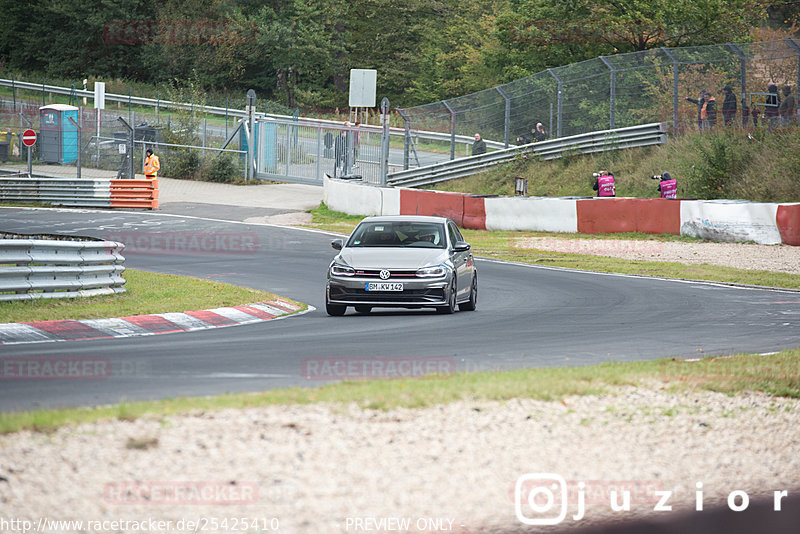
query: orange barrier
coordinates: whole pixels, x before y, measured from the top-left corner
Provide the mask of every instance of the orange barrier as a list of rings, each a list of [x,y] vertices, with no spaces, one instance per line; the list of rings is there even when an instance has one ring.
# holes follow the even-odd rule
[[[450,217],[459,227],[471,229],[485,229],[486,219],[484,197],[474,197],[458,193],[438,192],[424,190],[400,189],[400,214],[407,215],[428,215]]]
[[[158,183],[158,179],[112,179],[110,187],[111,195],[111,208],[141,208],[158,209],[158,200],[159,196]]]
[[[787,245],[800,246],[800,204],[795,205],[779,205],[777,209],[776,221],[781,237],[782,242]]]
[[[600,233],[614,233],[637,232],[652,234],[666,233],[680,235],[681,227],[680,201],[665,199],[650,199],[617,198],[613,199],[577,200],[577,212],[578,232],[591,234]]]

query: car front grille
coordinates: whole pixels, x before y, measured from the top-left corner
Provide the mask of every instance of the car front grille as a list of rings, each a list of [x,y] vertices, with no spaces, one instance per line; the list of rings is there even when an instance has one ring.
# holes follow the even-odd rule
[[[386,280],[401,280],[416,279],[416,270],[404,270],[396,269],[398,270],[387,269],[390,274],[389,278]],[[381,269],[357,269],[354,277],[372,279],[381,279],[380,276]]]

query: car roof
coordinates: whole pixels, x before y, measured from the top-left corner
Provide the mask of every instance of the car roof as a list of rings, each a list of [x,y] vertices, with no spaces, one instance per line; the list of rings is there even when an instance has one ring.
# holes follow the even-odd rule
[[[373,216],[365,218],[362,222],[419,222],[438,223],[443,224],[450,220],[448,217],[432,216],[410,215],[396,215],[394,216]]]

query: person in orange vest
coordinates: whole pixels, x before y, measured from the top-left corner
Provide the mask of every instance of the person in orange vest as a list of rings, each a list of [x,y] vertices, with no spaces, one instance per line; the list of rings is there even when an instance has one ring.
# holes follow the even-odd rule
[[[146,178],[151,179],[157,179],[157,175],[160,168],[160,161],[157,155],[154,154],[152,149],[146,149],[146,157],[144,161],[144,173]]]

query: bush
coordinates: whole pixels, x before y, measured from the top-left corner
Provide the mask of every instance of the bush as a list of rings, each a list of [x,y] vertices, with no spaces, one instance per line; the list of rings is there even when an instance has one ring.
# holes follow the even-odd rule
[[[192,150],[186,151],[176,151],[170,151],[169,157],[164,163],[164,176],[171,178],[193,180],[201,179],[201,161],[197,152]]]
[[[236,181],[240,173],[236,165],[234,158],[231,154],[222,154],[212,159],[207,174],[207,180],[212,182],[229,183]]]

